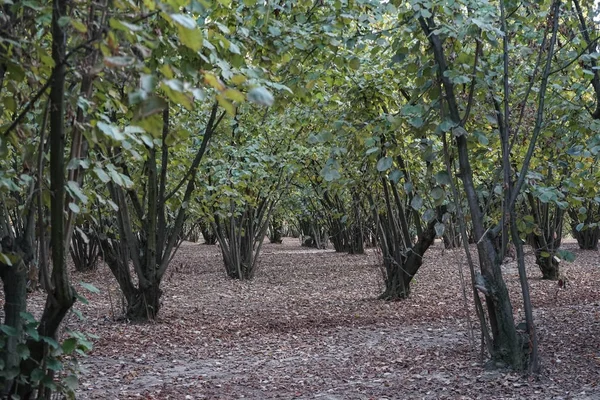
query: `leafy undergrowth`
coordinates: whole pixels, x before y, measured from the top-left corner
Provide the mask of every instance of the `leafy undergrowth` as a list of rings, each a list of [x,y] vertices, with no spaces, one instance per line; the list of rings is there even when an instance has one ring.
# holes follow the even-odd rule
[[[84,324],[71,314],[66,327],[98,335],[93,352],[82,362],[87,372],[82,376],[78,399],[231,399],[246,398],[321,399],[474,398],[497,399],[600,398],[600,258],[598,252],[577,250],[572,242],[565,246],[577,253],[577,261],[563,265],[570,280],[566,290],[559,290],[556,282],[542,281],[530,254],[527,259],[544,373],[535,379],[500,370],[487,370],[481,359],[479,331],[475,326],[473,344],[458,269],[461,264],[468,280],[468,272],[461,250],[447,251],[438,243],[427,253],[425,263],[413,283],[411,299],[390,304],[376,299],[383,286],[376,251],[362,256],[341,255],[334,252],[301,248],[296,239],[286,239],[283,245],[265,245],[258,274],[251,283],[226,279],[218,246],[183,244],[163,285],[163,307],[156,323],[136,324],[114,321],[121,313],[121,301],[115,282],[106,266],[91,274],[74,274],[74,281],[90,282],[100,288],[100,294],[86,294],[91,304],[75,306],[88,318]],[[521,315],[518,277],[514,263],[506,265],[505,272],[517,317]],[[466,286],[470,319],[474,321],[470,286]],[[32,294],[33,309],[41,307],[41,294]]]

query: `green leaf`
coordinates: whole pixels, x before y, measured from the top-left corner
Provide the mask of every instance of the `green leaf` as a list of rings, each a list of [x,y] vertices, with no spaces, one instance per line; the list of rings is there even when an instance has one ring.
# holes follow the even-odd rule
[[[435,218],[436,216],[436,211],[433,209],[427,209],[423,214],[423,220],[427,222],[429,222]]]
[[[171,14],[170,17],[173,21],[182,27],[183,27],[187,29],[195,29],[197,25],[194,19],[186,15],[182,14]]]
[[[3,325],[5,324],[1,325],[0,326],[0,330],[6,334],[6,335],[11,336],[13,337],[18,336],[19,333],[17,329],[14,327],[7,325]]]
[[[23,343],[21,343],[17,345],[17,350],[16,348],[17,353],[21,359],[22,360],[24,360],[30,357],[30,351],[27,345]]]
[[[400,179],[404,176],[403,172],[397,169],[396,169],[392,171],[389,177],[390,181],[391,181],[397,184]]]
[[[80,21],[73,19],[70,20],[71,24],[73,27],[74,28],[81,33],[86,33],[87,31],[87,26]]]
[[[35,368],[32,372],[30,376],[31,380],[35,383],[40,382],[45,376],[45,374],[43,370],[39,368]]]
[[[576,257],[577,256],[573,253],[567,250],[559,250],[558,253],[559,258],[568,262],[571,262],[575,261]]]
[[[272,94],[268,90],[263,87],[255,87],[248,92],[247,96],[248,100],[257,104],[264,106],[272,106],[274,103],[274,98]]]
[[[68,388],[72,391],[74,391],[78,388],[79,384],[77,376],[73,374],[66,376],[63,380],[63,381],[67,387]]]
[[[437,222],[434,227],[436,234],[438,237],[442,237],[445,231],[445,226],[443,223]]]
[[[144,119],[150,117],[150,116],[158,113],[162,113],[163,110],[168,107],[168,105],[165,100],[160,97],[156,96],[152,96],[144,100],[138,109],[135,116],[139,119]]]
[[[80,208],[76,203],[70,202],[68,205],[69,208],[73,213],[78,214],[82,211],[81,210]]]
[[[98,167],[95,167],[93,170],[97,177],[104,183],[108,183],[110,180],[110,178],[108,174],[102,169]]]
[[[552,255],[548,252],[542,251],[541,253],[540,251],[540,256],[544,258],[548,258]]]
[[[93,285],[92,284],[81,281],[80,284],[82,287],[89,291],[93,293],[100,293],[100,290]]]
[[[69,338],[65,340],[64,340],[62,344],[62,348],[64,353],[66,354],[70,354],[76,349],[77,345],[77,339],[75,338]]]
[[[25,322],[30,323],[35,323],[37,322],[35,318],[31,313],[27,312],[21,312],[19,314],[20,316]]]
[[[432,189],[431,194],[431,195],[434,200],[438,200],[443,198],[445,195],[445,191],[440,187],[436,187]]]
[[[38,341],[40,340],[40,336],[38,330],[33,327],[29,327],[25,329],[25,331],[33,340]]]
[[[354,70],[358,70],[360,67],[360,61],[358,58],[354,57],[349,61],[349,63],[348,64],[350,68]]]
[[[418,211],[419,210],[423,207],[423,200],[419,195],[415,195],[412,199],[411,202],[411,206],[413,209]]]
[[[391,168],[391,167],[393,163],[393,159],[390,157],[384,157],[380,159],[379,159],[377,163],[376,167],[379,172],[383,172],[386,171]]]
[[[583,228],[585,224],[584,223],[580,223],[575,227],[576,231],[580,232]]]
[[[13,264],[10,256],[8,255],[0,252],[0,262],[8,266],[12,266]]]
[[[82,203],[87,204],[88,200],[88,196],[84,195],[80,188],[78,183],[75,181],[68,181],[67,186],[73,196],[80,200]]]
[[[435,174],[435,178],[436,182],[440,185],[451,185],[452,181],[450,175],[445,171],[441,171]]]
[[[40,336],[41,339],[54,349],[56,349],[60,348],[60,346],[56,340],[50,337],[44,336]]]
[[[454,128],[456,125],[451,119],[447,118],[439,125],[439,129],[443,132],[447,132]]]
[[[178,36],[182,44],[192,50],[197,52],[202,49],[203,41],[202,34],[200,30],[195,28],[191,29],[188,29],[182,26],[178,26]]]
[[[329,166],[326,166],[323,170],[322,174],[325,181],[330,182],[337,180],[341,178],[341,175],[338,170]]]
[[[55,371],[59,371],[63,369],[63,366],[61,362],[55,358],[54,357],[50,357],[46,359],[46,367],[51,370]]]

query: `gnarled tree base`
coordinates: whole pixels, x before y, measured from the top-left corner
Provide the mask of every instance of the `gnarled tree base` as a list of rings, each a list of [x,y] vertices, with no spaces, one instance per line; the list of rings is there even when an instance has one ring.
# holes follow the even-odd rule
[[[579,231],[573,228],[573,234],[577,241],[580,249],[585,250],[598,250],[598,243],[600,239],[600,227],[594,227],[596,228]]]
[[[127,303],[126,316],[129,320],[138,321],[148,321],[156,319],[160,308],[160,299],[162,292],[158,286],[158,285],[145,289],[138,289],[133,293],[126,295]]]

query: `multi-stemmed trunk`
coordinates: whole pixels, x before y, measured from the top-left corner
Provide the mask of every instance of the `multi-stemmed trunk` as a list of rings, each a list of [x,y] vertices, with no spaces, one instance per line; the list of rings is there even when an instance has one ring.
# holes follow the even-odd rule
[[[527,196],[532,212],[536,228],[532,233],[530,241],[534,251],[536,262],[542,273],[542,279],[555,280],[559,280],[559,263],[558,252],[562,239],[562,235],[564,215],[565,211],[558,206],[542,202],[530,193]]]
[[[17,345],[23,341],[23,320],[22,313],[26,311],[26,287],[27,263],[33,258],[34,250],[33,239],[35,228],[35,208],[33,198],[42,199],[43,185],[39,178],[43,176],[43,158],[47,114],[50,120],[49,138],[50,148],[50,206],[51,240],[53,267],[50,277],[45,264],[43,273],[47,292],[46,302],[37,330],[39,336],[56,340],[59,327],[75,300],[74,290],[71,286],[66,263],[65,226],[64,214],[65,204],[65,107],[66,49],[67,37],[64,24],[58,22],[67,15],[67,2],[63,0],[53,0],[52,5],[52,57],[54,64],[49,82],[50,92],[48,109],[52,112],[45,114],[41,127],[40,144],[38,150],[38,181],[28,197],[29,201],[25,208],[27,212],[20,229],[14,230],[15,219],[5,215],[5,204],[0,204],[0,247],[5,257],[0,258],[0,276],[3,280],[5,300],[5,325],[13,330],[12,335],[7,335],[5,344],[1,351],[4,370],[18,371],[16,378],[5,376],[2,381],[2,397],[26,399],[35,397],[37,386],[29,380],[35,368],[41,368],[43,373],[53,377],[53,372],[46,369],[43,360],[48,354],[48,349],[40,339],[36,340],[32,337],[25,342],[29,356],[22,360],[17,353]],[[49,398],[51,394],[47,388],[41,393],[37,393],[37,398]],[[43,215],[43,203],[38,201],[38,215]],[[45,254],[46,244],[41,239],[40,247]],[[43,218],[38,223],[43,226]]]
[[[96,234],[93,230],[89,228],[89,223],[84,226],[75,228],[72,234],[69,250],[76,270],[80,272],[92,271],[92,270],[96,269],[97,263],[100,253],[100,244]]]
[[[111,182],[108,185],[112,200],[119,207],[116,216],[116,234],[102,234],[100,239],[105,260],[118,282],[127,304],[126,317],[135,320],[147,320],[156,318],[160,309],[161,281],[173,256],[182,240],[181,234],[186,216],[186,204],[190,199],[195,186],[195,181],[198,168],[215,129],[225,114],[217,115],[218,107],[216,103],[212,108],[200,146],[190,167],[185,175],[171,191],[167,193],[167,172],[170,148],[167,139],[169,132],[169,110],[168,105],[163,112],[163,125],[160,169],[157,164],[157,147],[149,147],[145,171],[146,190],[145,201],[141,201],[137,192],[118,186]],[[185,184],[185,191],[179,208],[173,221],[167,219],[167,201],[175,195]],[[132,277],[129,266],[131,261],[137,282]],[[127,165],[120,163],[124,172],[128,173]],[[117,151],[115,159],[119,156]]]
[[[234,201],[230,201],[230,211],[229,216],[224,218],[216,215],[213,224],[213,230],[216,234],[221,250],[227,275],[232,279],[248,280],[253,278],[257,267],[257,262],[276,201],[275,199],[263,198],[256,207],[247,204],[240,215],[235,215],[235,208]]]
[[[544,101],[557,34],[561,2],[555,1],[552,5],[551,39],[544,38],[544,45],[541,46],[536,69],[540,63],[543,52],[548,52],[539,90],[535,123],[525,158],[519,172],[517,181],[513,183],[510,150],[510,139],[511,135],[510,128],[509,83],[509,42],[504,4],[500,2],[500,13],[503,36],[503,74],[502,78],[504,97],[503,102],[493,99],[496,113],[502,146],[502,156],[504,200],[501,226],[492,232],[484,227],[484,215],[480,207],[475,187],[465,126],[474,99],[475,77],[471,83],[471,89],[464,115],[462,117],[454,83],[448,74],[449,68],[445,54],[446,48],[437,30],[436,20],[432,17],[418,16],[418,21],[429,44],[437,66],[440,88],[445,94],[442,110],[442,119],[449,118],[453,125],[452,131],[455,137],[461,178],[471,216],[474,236],[478,250],[481,274],[472,276],[475,286],[485,295],[493,341],[490,347],[492,357],[503,361],[517,369],[522,369],[528,366],[537,373],[539,367],[537,348],[537,342],[521,243],[515,220],[515,203],[524,182],[529,166],[542,126],[544,114]],[[509,226],[513,242],[516,242],[518,263],[525,315],[529,354],[524,353],[523,342],[519,340],[515,326],[512,307],[507,288],[502,276],[501,266],[503,251],[497,252],[493,243],[495,235],[502,234],[502,250],[507,246]],[[478,67],[477,63],[482,49],[481,42],[476,43],[474,72]]]
[[[410,294],[410,284],[414,276],[423,263],[423,255],[433,243],[436,235],[435,228],[438,219],[434,218],[428,222],[426,229],[421,231],[416,244],[413,244],[408,225],[407,212],[404,208],[395,184],[382,177],[383,197],[385,204],[381,206],[381,211],[377,212],[377,206],[372,196],[368,197],[373,211],[373,217],[377,221],[378,233],[378,243],[383,260],[383,269],[385,285],[385,291],[380,295],[380,299],[389,300],[398,300],[407,298]],[[441,221],[441,215],[437,214]]]
[[[269,227],[268,233],[269,237],[270,243],[275,244],[281,244],[283,241],[283,220],[278,217],[273,217]]]
[[[585,210],[587,212],[580,217],[578,210],[572,208],[568,210],[569,215],[571,219],[571,225],[573,237],[577,240],[580,249],[585,250],[598,250],[598,243],[600,239],[600,206],[592,204],[589,201]]]

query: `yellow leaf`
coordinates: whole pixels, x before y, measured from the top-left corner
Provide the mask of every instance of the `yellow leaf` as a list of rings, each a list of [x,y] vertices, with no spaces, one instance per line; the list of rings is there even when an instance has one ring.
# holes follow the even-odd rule
[[[223,91],[226,88],[222,81],[216,76],[213,74],[208,72],[204,74],[204,83],[208,85],[219,91]]]
[[[223,93],[224,96],[228,99],[234,101],[241,102],[245,101],[245,98],[244,94],[237,90],[233,89],[226,89]]]
[[[73,19],[71,19],[71,24],[75,29],[81,33],[86,33],[87,31],[87,26],[80,21]]]
[[[154,11],[156,6],[156,5],[155,1],[151,0],[143,0],[144,4],[149,10],[150,11]]]
[[[216,97],[218,102],[220,106],[224,108],[229,115],[233,117],[235,116],[236,112],[235,106],[221,95],[217,95]]]
[[[165,64],[166,65],[162,65],[159,70],[167,79],[173,79],[174,77],[173,71],[172,70],[169,65]]]
[[[245,82],[246,82],[247,78],[243,75],[236,75],[231,78],[231,82],[236,85],[239,85]]]
[[[202,48],[203,42],[201,33],[197,28],[189,29],[180,25],[178,27],[179,38],[182,44],[194,51],[198,51]]]

